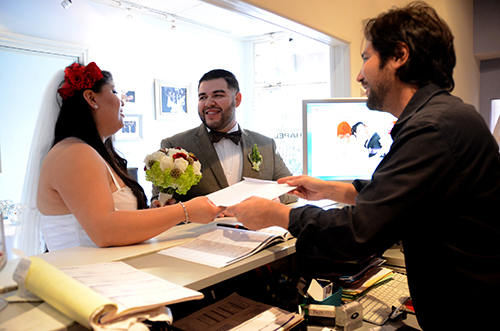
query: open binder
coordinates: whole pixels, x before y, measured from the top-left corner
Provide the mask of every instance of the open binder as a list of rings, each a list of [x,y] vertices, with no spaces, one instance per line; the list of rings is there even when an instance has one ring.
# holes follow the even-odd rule
[[[237,223],[227,223],[201,235],[190,242],[182,245],[169,248],[158,252],[161,254],[194,262],[218,268],[221,268],[239,261],[256,253],[276,243],[285,241],[293,237],[286,229],[276,226],[254,231],[236,227]],[[232,225],[232,227],[227,227],[227,225]]]

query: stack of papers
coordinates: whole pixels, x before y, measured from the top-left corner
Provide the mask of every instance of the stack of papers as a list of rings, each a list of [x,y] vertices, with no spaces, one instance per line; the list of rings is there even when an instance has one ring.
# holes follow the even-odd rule
[[[373,257],[368,259],[362,263],[355,263],[351,264],[356,272],[352,273],[344,274],[339,275],[339,280],[344,282],[346,284],[355,284],[360,280],[365,278],[372,269],[379,266],[386,261],[382,259],[377,257]]]
[[[347,301],[352,301],[357,299],[374,286],[376,286],[391,279],[393,274],[393,271],[389,269],[381,267],[376,267],[367,272],[367,273],[363,279],[359,281],[354,285],[347,288],[343,288],[342,294],[342,298]]]

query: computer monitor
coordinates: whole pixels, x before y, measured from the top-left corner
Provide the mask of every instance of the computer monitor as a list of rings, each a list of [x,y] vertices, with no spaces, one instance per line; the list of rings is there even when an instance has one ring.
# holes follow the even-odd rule
[[[388,113],[370,110],[366,105],[366,98],[333,98],[329,99],[303,100],[303,174],[322,179],[349,182],[355,179],[370,179],[374,171],[391,146],[392,142],[390,132],[397,118]]]

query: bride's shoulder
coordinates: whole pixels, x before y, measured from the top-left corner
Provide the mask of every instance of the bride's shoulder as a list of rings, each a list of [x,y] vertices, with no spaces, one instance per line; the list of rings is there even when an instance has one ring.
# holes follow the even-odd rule
[[[47,161],[52,160],[56,162],[64,161],[67,162],[71,162],[83,160],[90,161],[95,158],[98,158],[98,154],[96,150],[92,147],[86,143],[81,140],[73,138],[68,138],[59,142],[51,148],[47,156]]]
[[[80,186],[91,181],[105,181],[108,173],[105,163],[96,151],[89,145],[81,141],[74,139],[66,139],[54,145],[47,155],[42,164],[40,172],[40,181],[42,188],[49,189],[53,189],[57,191],[63,190],[75,186]]]

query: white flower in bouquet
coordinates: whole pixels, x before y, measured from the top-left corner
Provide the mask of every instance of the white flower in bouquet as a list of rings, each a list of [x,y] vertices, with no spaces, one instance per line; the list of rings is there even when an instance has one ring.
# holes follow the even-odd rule
[[[160,163],[161,164],[159,164],[162,171],[166,171],[168,169],[172,169],[174,166],[174,162],[173,158],[169,156],[163,155],[163,157],[161,157],[158,159]]]
[[[181,195],[185,195],[192,186],[197,184],[202,179],[201,167],[200,163],[193,153],[190,153],[180,147],[160,150],[146,156],[144,161],[145,165],[146,179],[159,188],[160,192],[172,195],[174,192]]]

